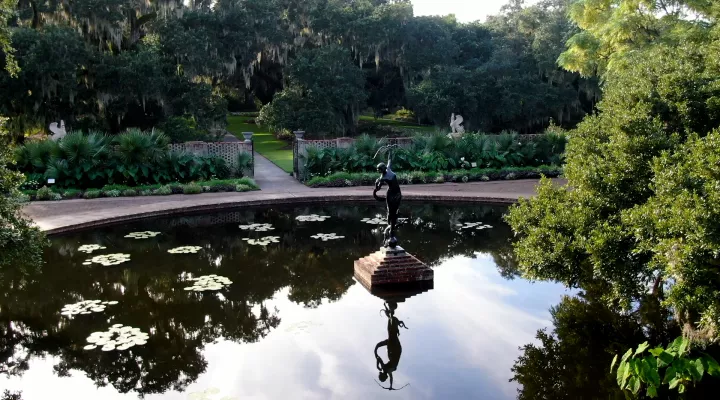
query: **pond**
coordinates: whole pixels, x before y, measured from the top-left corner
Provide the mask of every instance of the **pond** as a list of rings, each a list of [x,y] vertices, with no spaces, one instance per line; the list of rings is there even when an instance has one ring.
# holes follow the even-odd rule
[[[462,206],[405,204],[403,210],[408,222],[399,231],[402,247],[435,269],[434,288],[399,303],[391,321],[382,301],[353,280],[353,261],[379,249],[383,226],[367,222],[384,215],[378,205],[355,205],[331,207],[263,208],[143,221],[53,237],[43,265],[35,270],[3,270],[0,291],[0,389],[21,392],[24,400],[59,398],[86,399],[286,399],[444,399],[453,398],[516,399],[518,387],[511,370],[524,344],[536,342],[536,331],[553,325],[549,309],[572,292],[554,283],[532,283],[515,277],[509,228],[502,220],[504,206]],[[206,281],[194,280],[202,276],[213,276]]]

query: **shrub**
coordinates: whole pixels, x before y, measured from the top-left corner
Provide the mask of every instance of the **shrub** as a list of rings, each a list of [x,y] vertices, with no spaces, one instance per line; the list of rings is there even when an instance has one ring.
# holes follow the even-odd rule
[[[244,192],[251,191],[254,189],[249,186],[244,184],[239,184],[235,186],[235,191],[240,192]]]
[[[74,199],[81,198],[83,194],[84,193],[80,190],[76,189],[67,189],[62,192],[62,198],[67,199]]]
[[[52,200],[53,196],[53,192],[46,186],[44,186],[37,190],[36,195],[36,199],[39,200]]]
[[[86,199],[95,199],[100,197],[101,193],[101,191],[99,190],[89,190],[85,192],[83,196]]]
[[[31,201],[31,197],[28,195],[23,193],[19,193],[15,198],[18,203],[26,203]]]
[[[564,135],[553,130],[545,134],[532,137],[522,137],[513,132],[496,135],[489,135],[469,133],[459,140],[452,140],[442,133],[415,135],[411,147],[395,149],[393,156],[393,168],[396,172],[411,171],[435,171],[447,169],[471,169],[473,164],[481,168],[533,167],[545,164],[560,165],[563,160],[566,139]],[[304,159],[306,174],[311,177],[331,175],[334,171],[355,172],[373,171],[378,161],[374,158],[377,151],[385,142],[365,135],[357,139],[351,148],[346,149],[330,148],[325,149],[309,148]]]
[[[138,195],[141,196],[149,196],[153,195],[153,191],[149,189],[144,189],[146,190],[142,190],[138,191]]]
[[[253,165],[253,160],[252,155],[248,152],[242,152],[238,153],[236,161],[238,166],[237,168],[236,175],[240,177],[244,175],[245,171],[252,169]]]
[[[544,166],[539,168],[527,167],[514,167],[503,169],[479,169],[432,172],[413,171],[409,173],[399,173],[398,178],[402,184],[424,183],[428,182],[443,183],[447,181],[466,182],[482,180],[486,181],[504,179],[515,179],[538,178],[542,175],[549,177],[558,177],[562,171],[559,167]],[[336,173],[326,177],[314,177],[305,183],[311,187],[338,187],[368,185],[374,184],[377,175],[369,173]]]
[[[401,109],[392,114],[388,115],[387,117],[393,120],[409,122],[413,122],[416,121],[416,116],[414,112],[410,110],[403,108],[401,108]]]
[[[159,195],[164,196],[173,194],[172,190],[169,185],[165,185],[153,191],[154,196],[155,195]]]
[[[136,190],[132,189],[126,189],[121,192],[122,194],[122,196],[129,197],[133,197],[138,195],[138,193]]]
[[[109,198],[119,197],[121,196],[121,192],[118,190],[109,190],[105,191],[102,191],[102,195],[105,197],[111,197]]]
[[[184,194],[190,195],[195,194],[199,194],[203,192],[203,191],[202,187],[195,183],[190,183],[192,184],[187,184],[182,186],[183,195]]]

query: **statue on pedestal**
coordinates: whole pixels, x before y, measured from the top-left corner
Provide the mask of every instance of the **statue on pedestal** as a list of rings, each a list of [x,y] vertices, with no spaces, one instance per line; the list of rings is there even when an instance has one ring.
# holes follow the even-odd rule
[[[57,141],[61,139],[66,136],[66,132],[65,125],[63,120],[61,120],[59,126],[57,122],[54,122],[50,124],[49,129],[52,133],[51,138],[53,141]]]
[[[387,221],[388,225],[384,233],[384,247],[397,248],[398,242],[396,235],[396,231],[398,220],[398,212],[402,197],[400,186],[396,174],[391,170],[392,154],[391,149],[398,146],[396,144],[382,147],[375,156],[384,148],[388,148],[388,160],[387,164],[381,163],[377,165],[377,170],[381,175],[376,181],[375,188],[373,192],[373,196],[377,201],[386,201],[387,211]],[[383,184],[387,184],[388,188],[385,199],[378,196],[377,192],[382,188]]]
[[[459,138],[465,133],[465,129],[462,125],[464,120],[461,115],[457,115],[453,113],[451,116],[450,122],[451,132],[447,137],[454,138]]]

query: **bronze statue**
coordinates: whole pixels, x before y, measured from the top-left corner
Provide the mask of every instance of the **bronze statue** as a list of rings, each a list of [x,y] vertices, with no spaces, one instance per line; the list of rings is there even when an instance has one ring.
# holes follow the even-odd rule
[[[385,230],[384,235],[384,247],[396,248],[398,244],[398,240],[396,234],[396,230],[398,223],[398,212],[402,198],[400,187],[396,174],[391,169],[392,157],[392,153],[391,149],[398,145],[389,145],[378,150],[378,154],[384,148],[388,148],[388,160],[387,164],[381,163],[377,165],[377,170],[381,175],[376,181],[373,197],[377,200],[386,202],[387,210],[387,220],[388,226]],[[377,192],[382,188],[383,184],[387,184],[388,188],[385,199],[378,197]]]
[[[383,311],[388,319],[388,323],[387,327],[388,333],[388,339],[380,342],[375,347],[374,353],[376,358],[376,365],[379,372],[379,378],[381,382],[385,382],[389,377],[389,387],[382,387],[388,390],[400,390],[393,388],[393,374],[397,369],[402,351],[402,347],[399,338],[400,333],[399,328],[407,328],[404,323],[395,317],[394,313],[397,308],[397,303],[393,302],[386,303]],[[382,347],[387,347],[388,361],[386,364],[378,354],[378,350]]]

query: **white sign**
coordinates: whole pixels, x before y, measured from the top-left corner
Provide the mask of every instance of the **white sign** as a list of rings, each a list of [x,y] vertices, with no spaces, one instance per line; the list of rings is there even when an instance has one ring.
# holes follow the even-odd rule
[[[477,163],[473,162],[472,164],[471,162],[471,167],[474,168],[478,167],[477,166]]]
[[[51,178],[50,177],[47,181],[48,184],[53,184],[55,183],[55,179]]]

